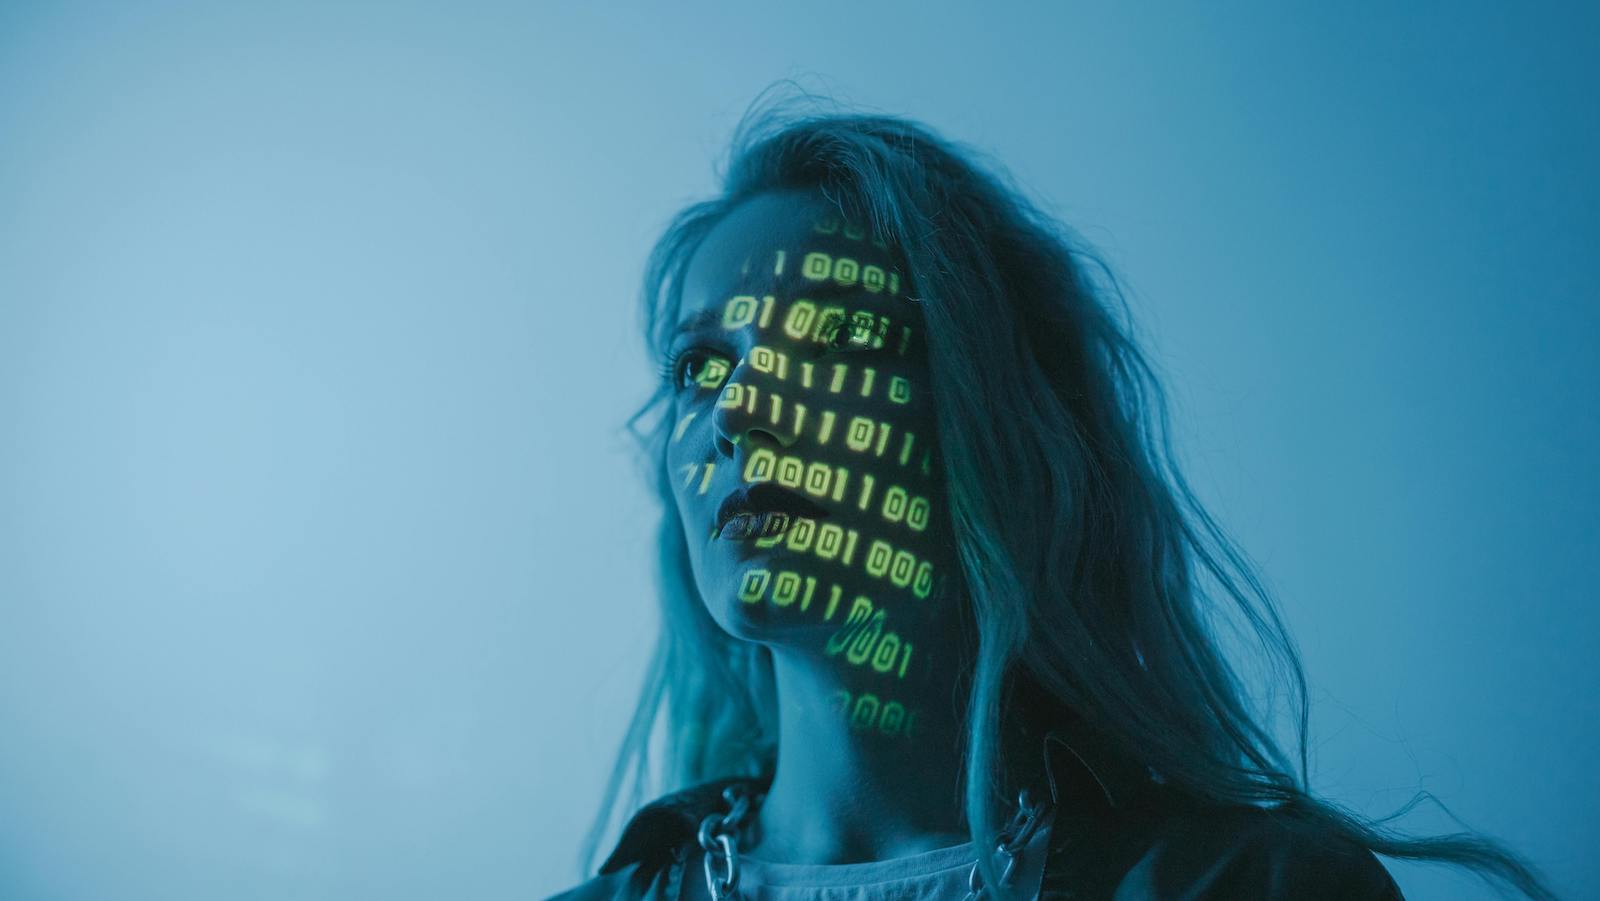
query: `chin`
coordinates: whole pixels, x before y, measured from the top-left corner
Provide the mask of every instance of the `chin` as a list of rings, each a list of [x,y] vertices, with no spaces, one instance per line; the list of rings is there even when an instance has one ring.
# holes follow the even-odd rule
[[[837,630],[847,607],[839,603],[832,622],[825,619],[829,597],[834,594],[833,583],[786,565],[789,555],[781,554],[759,554],[728,565],[711,586],[702,586],[702,593],[712,618],[725,632],[738,639],[776,645],[822,648],[830,634]]]
[[[730,567],[725,579],[718,579],[717,590],[703,595],[710,615],[722,630],[737,639],[774,645],[805,645],[816,643],[820,649],[834,625],[822,621],[820,606],[810,602],[803,611],[798,600],[780,606],[771,599],[771,574],[782,566],[777,560],[747,560],[736,567]],[[761,584],[765,570],[766,591],[757,594],[751,591]]]
[[[713,620],[733,638],[766,644],[793,647],[809,647],[813,645],[820,651],[830,634],[837,629],[837,623],[827,623],[764,603],[748,603],[725,597],[710,610]]]

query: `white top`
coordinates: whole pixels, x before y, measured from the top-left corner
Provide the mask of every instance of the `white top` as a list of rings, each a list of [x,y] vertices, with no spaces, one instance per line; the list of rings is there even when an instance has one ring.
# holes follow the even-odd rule
[[[960,901],[969,893],[969,877],[976,858],[971,842],[883,861],[826,865],[774,863],[741,853],[739,860],[740,875],[736,894],[749,901]],[[1049,813],[1019,855],[1011,883],[1026,890],[1022,897],[1037,897],[1053,819]],[[710,901],[704,873],[703,851],[689,859],[683,874],[681,901]]]

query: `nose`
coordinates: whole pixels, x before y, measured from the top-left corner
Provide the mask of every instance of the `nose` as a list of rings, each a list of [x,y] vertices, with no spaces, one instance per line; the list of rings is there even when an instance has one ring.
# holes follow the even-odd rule
[[[726,458],[733,459],[737,448],[743,447],[746,455],[759,448],[780,449],[790,447],[798,436],[792,429],[793,415],[790,402],[777,387],[776,383],[753,369],[746,360],[741,360],[728,375],[720,391],[713,414],[714,438],[717,449]]]

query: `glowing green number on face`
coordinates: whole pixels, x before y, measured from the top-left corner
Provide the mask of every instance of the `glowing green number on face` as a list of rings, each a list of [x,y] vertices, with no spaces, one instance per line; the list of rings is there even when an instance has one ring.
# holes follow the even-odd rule
[[[776,464],[776,456],[771,450],[762,448],[753,452],[747,462],[743,475],[744,482],[764,482],[771,479],[773,470]],[[730,389],[738,387],[734,385]]]
[[[883,342],[881,337],[878,333],[878,317],[867,311],[862,310],[850,315],[850,342],[858,346],[876,348],[881,347]]]
[[[824,653],[829,656],[837,655],[848,646],[861,628],[873,614],[874,605],[870,599],[863,595],[858,595],[854,600],[844,623],[828,640],[824,648]]]
[[[757,300],[752,296],[737,296],[730,299],[725,307],[722,323],[723,328],[727,330],[736,329],[753,321],[756,315],[758,307]]]
[[[764,373],[771,373],[775,364],[775,355],[772,349],[764,346],[757,346],[751,350],[749,360],[752,368]]]
[[[915,566],[915,558],[908,552],[902,550],[895,552],[890,570],[890,581],[898,587],[905,587],[911,582]]]
[[[714,389],[720,387],[729,370],[728,362],[716,357],[707,360],[701,372],[694,381],[701,387],[707,389]]]
[[[879,721],[879,730],[885,734],[892,736],[898,733],[905,719],[905,708],[898,702],[890,702],[883,706]]]
[[[859,223],[847,223],[844,227],[843,234],[847,239],[859,241],[864,235],[864,229]]]
[[[862,268],[862,284],[868,290],[875,293],[881,292],[885,284],[885,275],[883,270],[876,266],[869,265]]]
[[[857,697],[852,714],[851,723],[852,728],[861,729],[870,728],[876,720],[880,704],[878,699],[875,695],[864,693]]]
[[[785,487],[796,488],[800,486],[804,473],[804,466],[799,460],[793,457],[782,457],[778,463],[776,479],[779,484]]]
[[[789,571],[779,573],[773,584],[772,600],[779,606],[788,606],[796,599],[801,583],[799,575]]]
[[[820,234],[833,234],[839,231],[840,221],[837,217],[828,216],[816,221],[814,225],[814,231]]]
[[[836,283],[847,286],[855,284],[859,274],[859,264],[852,259],[842,257],[835,260],[832,269],[832,274]]]
[[[888,569],[893,553],[888,544],[880,540],[874,540],[869,550],[866,561],[866,570],[869,575],[875,577],[881,577]]]
[[[784,330],[790,337],[798,340],[803,339],[807,336],[815,318],[816,308],[812,302],[805,300],[798,300],[790,306],[785,318]]]
[[[884,611],[879,610],[857,632],[846,653],[846,658],[852,665],[860,665],[866,661],[871,653],[881,634],[885,617]]]
[[[914,577],[912,587],[913,594],[919,598],[926,598],[931,591],[932,579],[932,568],[931,563],[925,561],[917,566]]]
[[[790,549],[798,552],[802,552],[810,548],[815,532],[815,521],[807,518],[798,518],[788,532],[787,544]]]
[[[768,570],[762,569],[752,569],[744,573],[739,591],[739,599],[750,604],[759,601],[764,594],[767,586],[770,574]]]
[[[881,513],[890,522],[899,522],[905,511],[908,498],[906,490],[899,486],[891,486],[886,493]]]
[[[826,306],[819,309],[811,337],[814,342],[827,343],[833,339],[835,329],[841,326],[847,319],[847,310],[841,306]]]
[[[892,376],[890,382],[888,396],[891,402],[902,404],[909,402],[910,398],[910,384],[905,378],[898,376]]]
[[[813,495],[822,496],[827,493],[832,477],[832,471],[827,465],[819,462],[813,462],[806,468],[805,485],[805,490]]]
[[[875,423],[867,417],[856,416],[851,419],[846,437],[846,443],[850,450],[857,451],[864,451],[871,446]]]
[[[896,634],[890,633],[882,636],[872,657],[872,668],[878,672],[887,673],[892,667],[900,647],[900,640]]]
[[[832,274],[833,266],[832,258],[828,254],[819,252],[813,252],[807,254],[804,258],[802,266],[802,274],[809,280],[825,280]]]
[[[929,503],[925,498],[917,497],[911,501],[906,518],[907,525],[916,531],[923,531],[927,525],[929,514]]]
[[[819,557],[831,560],[837,556],[843,539],[843,529],[835,524],[824,524],[818,528],[816,552]]]

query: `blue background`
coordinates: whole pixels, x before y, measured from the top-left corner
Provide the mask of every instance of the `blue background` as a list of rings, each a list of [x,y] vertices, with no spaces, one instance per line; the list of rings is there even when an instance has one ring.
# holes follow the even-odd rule
[[[918,3],[526,6],[37,4],[0,2],[0,897],[90,899],[541,897],[576,882],[575,855],[628,712],[654,624],[647,560],[651,512],[619,425],[649,388],[632,306],[645,251],[671,212],[712,189],[711,163],[744,105],[772,79],[793,75],[870,108],[914,116],[997,155],[1054,212],[1087,234],[1126,279],[1150,348],[1173,388],[1179,446],[1202,495],[1264,569],[1304,650],[1313,690],[1315,786],[1369,816],[1390,813],[1420,788],[1437,793],[1461,819],[1525,849],[1567,897],[1598,897],[1595,810],[1597,475],[1597,139],[1600,15],[1593,4],[1434,3],[970,6]],[[1410,898],[1492,898],[1471,876],[1389,861]],[[1456,828],[1426,805],[1400,822],[1420,831]]]

